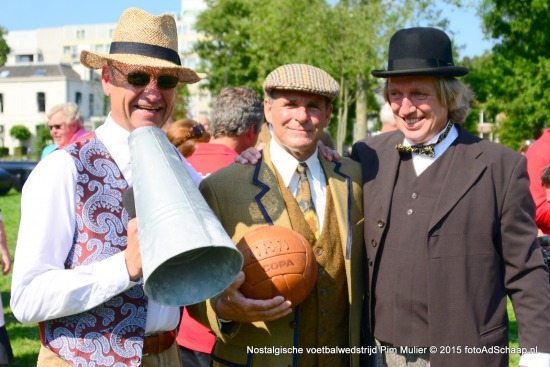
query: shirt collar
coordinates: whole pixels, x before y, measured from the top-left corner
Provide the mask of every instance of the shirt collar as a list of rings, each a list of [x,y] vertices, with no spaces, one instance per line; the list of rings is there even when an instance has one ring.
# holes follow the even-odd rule
[[[96,135],[103,143],[120,169],[125,178],[130,186],[132,185],[132,176],[128,140],[130,132],[122,127],[113,120],[110,113],[104,124],[99,127],[95,130]]]
[[[454,124],[449,132],[449,133],[439,144],[434,147],[434,151],[435,155],[433,158],[427,156],[421,155],[413,154],[413,159],[418,158],[433,160],[437,159],[440,156],[446,151],[458,136],[458,130]],[[445,129],[444,127],[438,134],[422,145],[426,145],[435,143],[438,139]],[[403,141],[403,145],[407,146],[411,146],[416,145],[405,137]],[[447,125],[444,126],[447,127]]]
[[[286,187],[288,187],[296,171],[297,166],[299,162],[296,158],[286,151],[272,138],[269,148],[272,162],[275,167],[281,176]],[[310,157],[304,161],[308,166],[308,167],[314,178],[319,174],[321,168],[318,156],[318,150],[317,147],[315,151]]]

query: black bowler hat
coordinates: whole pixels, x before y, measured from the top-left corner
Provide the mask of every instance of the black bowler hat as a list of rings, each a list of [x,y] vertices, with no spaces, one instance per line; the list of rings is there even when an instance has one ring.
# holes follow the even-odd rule
[[[435,28],[425,27],[416,27],[399,30],[395,33],[390,40],[387,70],[372,70],[371,74],[376,77],[384,78],[402,76],[445,76],[454,77],[466,75],[470,70],[464,67],[454,66],[453,62],[451,41],[445,32]]]

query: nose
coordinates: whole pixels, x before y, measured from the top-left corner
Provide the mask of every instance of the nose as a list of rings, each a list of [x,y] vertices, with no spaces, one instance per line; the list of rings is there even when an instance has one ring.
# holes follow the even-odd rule
[[[145,87],[143,93],[149,98],[160,97],[161,93],[161,91],[159,87],[158,86],[158,81],[156,77],[151,77],[151,79],[147,85]]]
[[[308,121],[309,120],[309,116],[308,111],[306,106],[298,106],[296,109],[295,119],[301,123],[304,123]]]
[[[409,97],[406,96],[402,98],[401,104],[400,111],[403,116],[408,115],[416,111],[416,107],[412,101]]]

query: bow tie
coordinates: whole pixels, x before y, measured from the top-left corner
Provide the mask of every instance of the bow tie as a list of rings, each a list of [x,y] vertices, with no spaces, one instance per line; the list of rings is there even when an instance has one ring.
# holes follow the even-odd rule
[[[409,153],[428,156],[433,158],[435,155],[434,147],[446,138],[452,127],[453,123],[449,120],[445,129],[436,142],[431,144],[425,145],[420,145],[406,146],[402,144],[397,144],[396,147],[399,153]]]

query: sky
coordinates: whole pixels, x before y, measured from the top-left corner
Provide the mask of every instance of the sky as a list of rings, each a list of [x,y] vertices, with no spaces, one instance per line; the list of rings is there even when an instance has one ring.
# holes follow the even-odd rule
[[[4,27],[9,31],[24,30],[30,30],[41,28],[57,27],[68,25],[105,23],[116,23],[121,13],[128,7],[137,7],[157,15],[169,11],[178,11],[181,6],[181,0],[97,0],[87,3],[79,1],[55,0],[28,0],[21,3],[16,0],[4,0],[0,14],[0,25]],[[454,38],[457,45],[466,46],[460,52],[460,56],[476,56],[491,48],[491,42],[483,39],[479,18],[475,14],[474,8],[451,12],[447,9],[444,13],[450,21],[450,29],[454,34]]]

